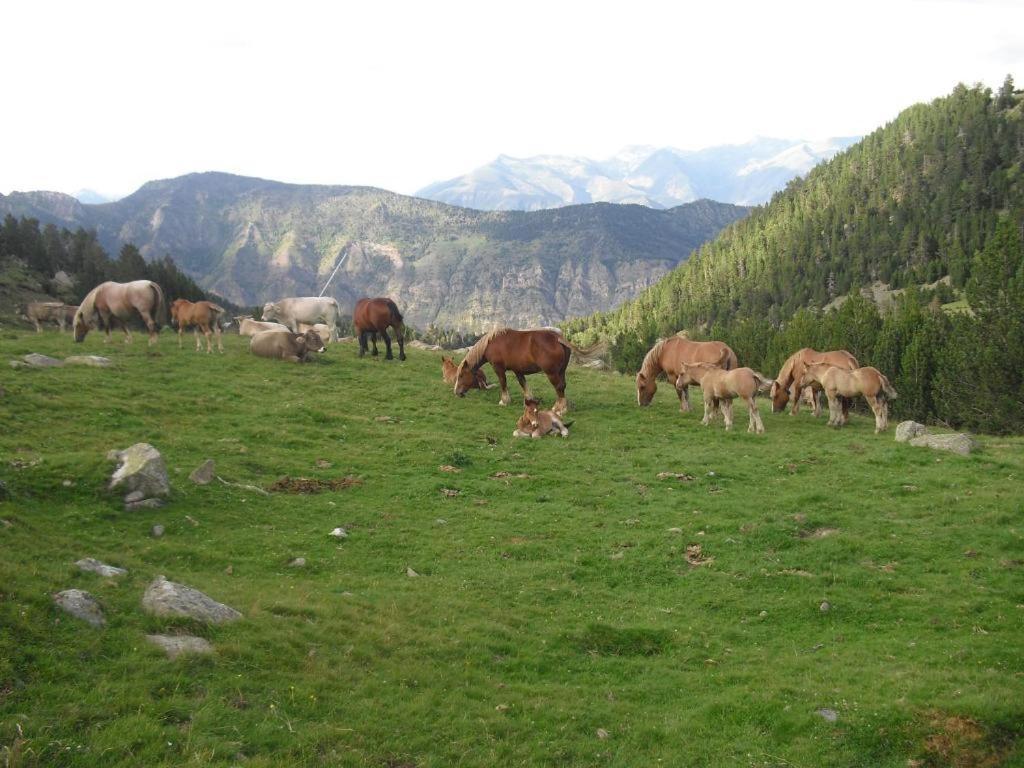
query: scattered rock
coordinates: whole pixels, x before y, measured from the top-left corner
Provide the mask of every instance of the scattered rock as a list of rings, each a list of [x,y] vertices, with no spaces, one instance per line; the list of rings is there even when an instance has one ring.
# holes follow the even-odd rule
[[[666,529],[670,533],[679,534],[683,533],[683,529],[678,527],[673,527]]]
[[[927,429],[924,425],[914,421],[913,420],[904,421],[897,425],[895,432],[895,440],[898,442],[907,442],[926,433]]]
[[[160,452],[148,443],[137,443],[122,451],[110,451],[107,458],[121,462],[112,475],[109,488],[111,490],[122,488],[128,492],[140,491],[145,499],[170,496],[170,486],[166,467]]]
[[[134,491],[125,495],[124,500],[126,504],[133,503],[141,500],[145,497],[142,491]]]
[[[392,416],[388,416],[384,415],[385,416],[379,416],[375,417],[375,422],[386,423],[397,423],[398,419]]]
[[[499,471],[491,475],[491,479],[530,479],[529,475],[525,473],[514,474],[506,471]]]
[[[129,572],[125,569],[108,565],[101,562],[93,558],[82,558],[74,564],[81,570],[87,572],[93,572],[105,577],[113,577],[125,575]]]
[[[406,575],[409,577],[418,577],[421,575],[418,573],[410,567],[407,567],[406,571]]]
[[[231,576],[229,575],[233,575],[233,565],[229,564],[225,569],[225,574]]]
[[[961,455],[969,455],[976,447],[976,443],[969,435],[961,433],[946,433],[944,434],[926,434],[910,439],[909,444],[916,447],[924,447],[951,452]]]
[[[59,367],[64,366],[64,362],[58,359],[35,353],[31,353],[23,356],[22,360],[29,366],[38,368]]]
[[[332,467],[332,463],[324,459],[316,459],[315,464],[316,468],[321,469],[328,469]]]
[[[151,537],[155,538],[159,538],[163,536],[165,532],[165,527],[160,524],[156,524],[152,526],[150,533]]]
[[[599,739],[604,740],[608,739],[610,735],[606,729],[602,728],[598,728],[596,731],[596,735]]]
[[[341,539],[347,538],[349,535],[345,528],[341,527],[337,527],[331,531],[329,535],[336,538]]]
[[[459,468],[452,465],[442,465],[438,468],[440,472],[455,473],[460,473],[462,470]]]
[[[976,558],[979,553],[975,550],[971,549],[967,549],[963,554],[964,557],[969,558]]]
[[[288,567],[298,568],[302,568],[306,566],[307,562],[304,557],[296,557],[288,563]]]
[[[839,529],[831,527],[821,527],[810,530],[805,530],[800,533],[800,538],[817,540],[818,539],[822,539],[837,533]]]
[[[443,349],[440,345],[432,344],[428,344],[420,340],[413,339],[406,344],[411,348],[427,351],[440,351]]]
[[[154,498],[148,498],[137,501],[127,503],[123,506],[126,512],[131,512],[149,509],[158,509],[163,507],[165,503],[162,499]]]
[[[436,518],[435,523],[439,525],[443,525],[447,524],[447,520],[446,520],[442,518]]]
[[[714,561],[713,557],[704,556],[702,552],[702,548],[700,544],[694,544],[686,546],[685,559],[691,566],[701,566],[710,564]]]
[[[66,358],[63,362],[68,365],[78,365],[103,368],[109,367],[114,364],[109,358],[93,355],[74,355]]]
[[[816,711],[817,716],[818,715],[828,722],[832,723],[836,722],[838,718],[838,714],[835,710],[828,708],[821,708]]]
[[[508,710],[509,709],[509,705],[505,704],[499,704],[495,706],[495,710],[499,712],[503,712]]]
[[[85,591],[76,589],[69,589],[56,593],[53,597],[54,602],[62,609],[73,616],[85,621],[96,628],[105,625],[105,619],[101,607],[92,595]]]
[[[171,660],[186,654],[212,654],[214,650],[213,646],[206,640],[202,638],[188,635],[146,635],[146,639],[163,650]]]
[[[829,602],[824,601],[820,604],[819,609],[821,613],[828,613],[831,608]]]
[[[215,463],[213,459],[208,459],[190,473],[189,480],[198,485],[206,485],[212,482],[216,475],[215,470]]]
[[[185,617],[210,623],[222,623],[242,619],[242,614],[230,607],[214,600],[200,591],[184,585],[168,581],[164,576],[160,575],[147,588],[142,599],[142,608],[152,615],[168,617]]]
[[[27,369],[32,367],[22,361],[16,360],[11,360],[9,363],[10,367],[14,369]]]
[[[442,495],[449,498],[459,496],[461,492],[459,489],[441,488],[440,491]]]
[[[686,473],[661,472],[657,474],[657,479],[661,480],[670,479],[674,479],[683,482],[692,482],[695,478],[693,475]]]
[[[185,515],[185,520],[190,523],[193,527],[197,527],[201,524],[197,520],[193,518],[189,515]]]
[[[919,490],[918,486],[910,484],[902,485],[902,490],[909,492],[915,492]]]

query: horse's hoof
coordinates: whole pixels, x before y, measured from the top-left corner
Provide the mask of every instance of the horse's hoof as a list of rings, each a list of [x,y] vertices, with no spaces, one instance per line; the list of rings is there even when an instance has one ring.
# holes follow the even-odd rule
[[[399,355],[399,359],[400,361],[404,361],[407,359],[405,354],[403,353]]]

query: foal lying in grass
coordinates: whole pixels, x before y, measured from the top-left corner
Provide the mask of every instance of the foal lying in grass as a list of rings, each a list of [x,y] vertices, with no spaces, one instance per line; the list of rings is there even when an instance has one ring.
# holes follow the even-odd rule
[[[524,411],[517,423],[516,429],[513,433],[513,437],[524,437],[539,438],[551,434],[560,434],[563,438],[568,436],[568,428],[573,422],[564,422],[551,410],[539,410],[539,401],[535,398],[526,398],[524,402]]]

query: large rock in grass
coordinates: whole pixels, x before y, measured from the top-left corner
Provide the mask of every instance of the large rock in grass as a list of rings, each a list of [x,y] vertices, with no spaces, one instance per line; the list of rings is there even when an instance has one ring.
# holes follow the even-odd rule
[[[39,368],[60,367],[64,365],[64,362],[55,358],[35,353],[26,354],[22,359],[28,366]]]
[[[113,474],[109,486],[110,490],[121,489],[128,493],[139,492],[142,498],[165,497],[170,495],[170,488],[167,470],[161,454],[149,443],[137,443],[121,451],[114,450],[107,454],[109,459],[121,462]]]
[[[208,623],[216,624],[230,622],[242,618],[242,614],[236,610],[211,598],[200,591],[184,585],[168,581],[164,576],[160,575],[148,586],[142,599],[142,606],[149,614],[165,617],[184,617]]]
[[[961,455],[969,455],[976,446],[976,442],[969,435],[961,433],[947,433],[945,434],[926,434],[910,439],[909,444],[918,447],[925,447],[952,452]]]
[[[64,363],[68,365],[79,365],[91,367],[98,367],[104,368],[112,366],[112,361],[108,358],[95,355],[74,355],[65,358]]]
[[[895,440],[898,442],[907,442],[926,433],[926,429],[925,425],[912,421],[904,421],[897,425],[895,432]]]
[[[98,602],[88,592],[77,589],[69,589],[56,593],[53,597],[55,604],[71,615],[88,623],[95,627],[102,627],[105,623],[105,618]]]
[[[93,558],[84,558],[76,561],[75,565],[81,570],[87,572],[92,572],[104,577],[110,578],[125,575],[129,572],[126,569],[108,565]]]
[[[213,646],[205,639],[198,637],[186,635],[165,635],[154,634],[146,635],[146,639],[151,643],[161,648],[171,660],[183,655],[188,654],[206,655],[214,652]]]

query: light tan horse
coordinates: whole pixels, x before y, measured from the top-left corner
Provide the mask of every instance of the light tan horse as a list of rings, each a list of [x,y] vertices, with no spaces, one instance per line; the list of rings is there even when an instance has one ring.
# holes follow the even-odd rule
[[[770,393],[773,412],[780,412],[785,409],[787,403],[792,403],[791,415],[796,415],[799,410],[802,389],[799,384],[807,364],[813,360],[823,362],[847,370],[855,370],[859,365],[857,359],[846,350],[837,350],[822,352],[809,348],[802,348],[787,358],[773,383]],[[822,388],[815,381],[811,386],[813,391],[810,400],[815,418],[820,415],[821,409],[817,394]],[[807,398],[807,392],[802,393]]]
[[[648,406],[652,401],[657,388],[656,379],[664,373],[670,382],[674,382],[682,371],[681,364],[709,363],[730,370],[738,367],[738,360],[732,349],[721,341],[693,341],[678,335],[657,342],[646,355],[636,378],[637,398],[639,406]],[[676,389],[680,400],[680,410],[684,412],[690,411],[688,386]]]
[[[98,325],[106,332],[105,343],[110,341],[110,332],[116,319],[125,333],[125,343],[131,343],[132,337],[127,322],[138,315],[145,324],[149,333],[149,345],[155,344],[160,327],[158,323],[166,320],[166,307],[163,291],[157,283],[147,280],[138,280],[126,283],[105,282],[94,288],[86,295],[75,314],[73,326],[76,342],[81,342],[92,328]]]
[[[765,429],[756,402],[756,396],[759,391],[766,390],[771,386],[772,380],[747,367],[725,370],[718,366],[706,363],[690,364],[682,363],[680,372],[675,381],[676,388],[681,389],[693,384],[701,386],[705,409],[702,424],[708,426],[720,407],[724,418],[726,430],[731,430],[733,425],[732,400],[737,397],[742,398],[748,405],[748,432],[764,433]]]
[[[29,302],[25,308],[25,317],[34,324],[36,333],[42,333],[41,321],[52,321],[57,323],[62,334],[68,326],[73,323],[73,318],[79,307],[58,302]]]
[[[180,298],[171,303],[170,311],[172,322],[177,325],[180,349],[182,345],[182,337],[185,330],[191,326],[194,330],[196,352],[200,351],[200,344],[199,333],[201,330],[206,340],[208,354],[212,353],[211,333],[215,333],[219,352],[224,353],[220,320],[226,313],[225,308],[208,301],[193,302]]]
[[[888,425],[888,401],[897,398],[897,393],[885,375],[873,367],[863,367],[850,371],[836,367],[824,362],[813,361],[806,365],[803,376],[799,382],[800,386],[808,386],[812,381],[820,384],[828,397],[830,416],[828,424],[838,428],[846,424],[848,419],[849,400],[858,396],[863,396],[875,415],[875,433],[885,430]]]

